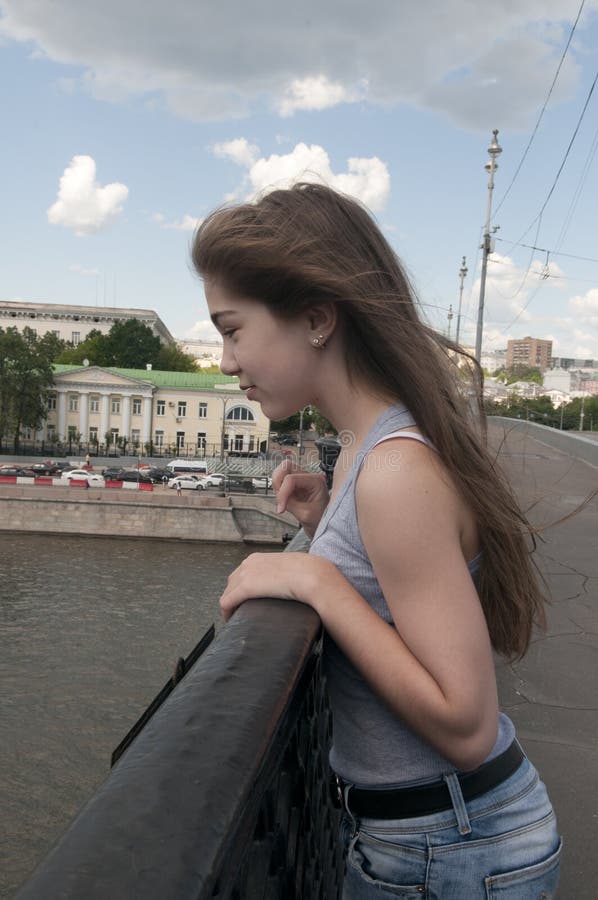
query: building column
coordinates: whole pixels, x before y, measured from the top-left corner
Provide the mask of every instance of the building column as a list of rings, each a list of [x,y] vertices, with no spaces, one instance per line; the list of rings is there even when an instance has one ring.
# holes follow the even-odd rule
[[[122,435],[130,440],[131,410],[131,396],[123,393],[122,398]]]
[[[101,443],[105,443],[105,436],[109,428],[109,393],[101,393],[100,420],[100,430],[99,439]]]
[[[57,388],[57,436],[59,441],[64,441],[66,438],[66,389]]]
[[[81,435],[81,440],[86,443],[89,439],[89,434],[88,427],[89,423],[88,410],[89,391],[79,392],[79,418],[78,429]]]
[[[151,397],[143,397],[142,416],[141,442],[142,446],[151,441],[152,407],[153,398]]]

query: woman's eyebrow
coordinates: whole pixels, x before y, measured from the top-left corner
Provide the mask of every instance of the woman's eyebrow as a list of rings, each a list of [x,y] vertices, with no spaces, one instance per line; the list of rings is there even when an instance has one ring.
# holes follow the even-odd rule
[[[232,314],[234,314],[234,310],[224,310],[210,315],[211,320],[216,327],[218,327],[218,323],[221,317]]]

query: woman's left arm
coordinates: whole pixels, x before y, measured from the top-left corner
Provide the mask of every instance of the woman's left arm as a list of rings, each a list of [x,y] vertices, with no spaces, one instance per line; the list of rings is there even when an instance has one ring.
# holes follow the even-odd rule
[[[401,444],[401,471],[385,472],[383,461],[364,467],[356,487],[360,532],[396,627],[384,622],[330,561],[294,553],[251,555],[231,576],[221,602],[225,619],[248,597],[269,596],[294,599],[312,606],[319,614],[326,629],[377,694],[402,719],[459,769],[473,769],[484,760],[496,740],[498,713],[494,668],[489,638],[479,599],[463,556],[460,537],[460,499],[427,447]]]

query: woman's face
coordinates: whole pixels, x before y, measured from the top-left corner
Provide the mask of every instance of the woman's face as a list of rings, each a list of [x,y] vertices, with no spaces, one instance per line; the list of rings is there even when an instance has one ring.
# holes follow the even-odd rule
[[[286,418],[312,401],[312,397],[317,391],[316,375],[318,355],[323,352],[314,345],[312,340],[320,334],[312,316],[307,312],[292,319],[283,319],[273,315],[265,304],[259,301],[239,296],[228,291],[217,282],[205,280],[205,293],[211,318],[223,338],[223,354],[220,367],[224,374],[238,376],[241,388],[247,392],[247,399],[259,402],[265,415],[271,419]]]

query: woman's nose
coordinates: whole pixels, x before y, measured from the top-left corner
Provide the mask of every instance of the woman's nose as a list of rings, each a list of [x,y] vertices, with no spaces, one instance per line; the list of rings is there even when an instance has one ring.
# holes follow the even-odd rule
[[[228,375],[233,375],[238,374],[239,370],[233,355],[228,349],[223,349],[223,354],[220,363],[220,368],[223,374]]]

